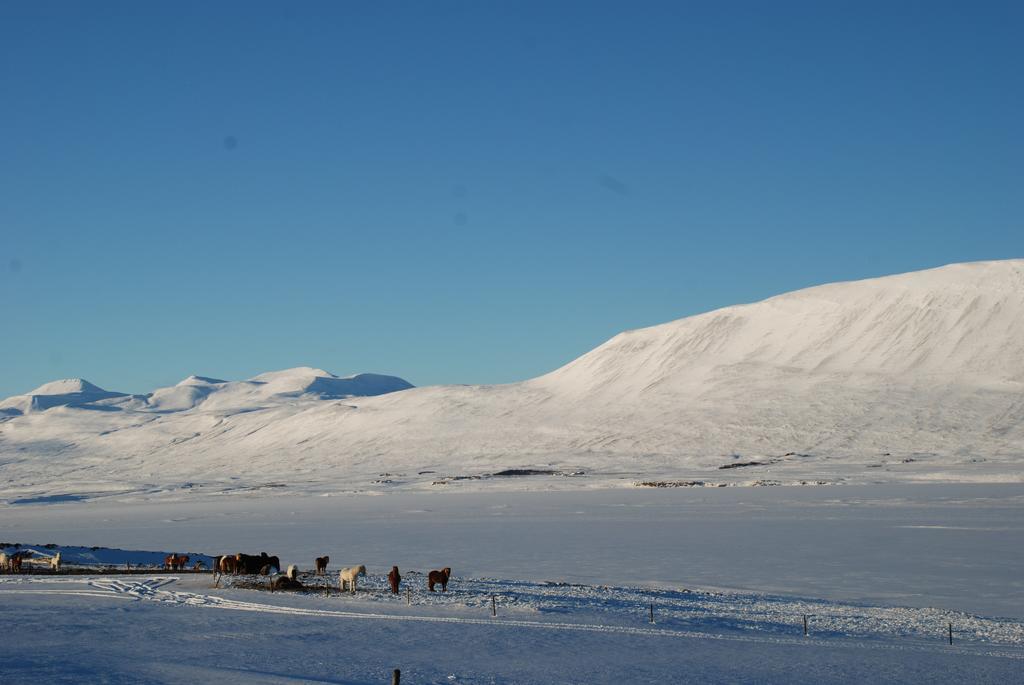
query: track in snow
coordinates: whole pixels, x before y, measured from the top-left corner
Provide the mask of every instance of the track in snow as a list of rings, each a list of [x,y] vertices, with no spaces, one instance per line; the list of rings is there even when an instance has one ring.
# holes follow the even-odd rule
[[[463,616],[439,616],[286,606],[240,600],[216,595],[169,589],[181,579],[173,575],[146,579],[101,577],[51,578],[0,578],[0,593],[65,595],[150,601],[173,605],[322,618],[436,623],[597,633],[783,645],[800,645],[812,647],[845,647],[858,649],[957,653],[1024,660],[1024,652],[1016,643],[943,645],[940,641],[926,642],[920,639],[901,639],[901,643],[893,642],[895,635],[875,635],[873,639],[860,639],[856,636],[834,634],[836,640],[817,637],[788,637],[784,635],[718,632],[703,630],[632,626],[600,623],[533,620],[501,617],[476,618]],[[79,587],[28,588],[15,586],[38,584]],[[629,594],[629,588],[590,588],[597,591],[606,590]]]

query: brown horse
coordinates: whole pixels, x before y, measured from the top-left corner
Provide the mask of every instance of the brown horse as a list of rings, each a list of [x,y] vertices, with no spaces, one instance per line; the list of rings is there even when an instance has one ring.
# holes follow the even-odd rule
[[[189,557],[185,555],[170,554],[165,557],[164,565],[167,570],[179,571],[183,570],[189,561]]]
[[[397,566],[393,566],[388,575],[388,581],[393,594],[398,594],[401,580],[401,576]]]
[[[433,570],[428,573],[428,588],[430,592],[434,592],[434,588],[435,584],[440,584],[442,592],[446,592],[447,585],[451,574],[451,570],[448,566],[441,570]]]
[[[329,556],[324,556],[322,557],[317,557],[315,560],[315,571],[317,575],[325,575],[327,567],[330,561]]]
[[[228,574],[237,575],[238,571],[238,563],[236,557],[232,555],[223,555],[215,565],[215,567],[221,574]]]

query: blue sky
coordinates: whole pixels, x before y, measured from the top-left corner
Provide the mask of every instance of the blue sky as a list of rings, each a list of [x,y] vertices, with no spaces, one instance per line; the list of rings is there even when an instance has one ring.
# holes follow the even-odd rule
[[[313,365],[341,374],[364,371],[395,373],[417,384],[509,382],[552,370],[626,328],[641,327],[814,284],[919,269],[951,262],[1024,256],[1024,93],[1024,3],[868,2],[602,3],[598,2],[220,3],[177,2],[0,2],[0,396],[23,392],[51,379],[79,375],[107,388],[142,393],[194,373],[237,379],[284,366]]]

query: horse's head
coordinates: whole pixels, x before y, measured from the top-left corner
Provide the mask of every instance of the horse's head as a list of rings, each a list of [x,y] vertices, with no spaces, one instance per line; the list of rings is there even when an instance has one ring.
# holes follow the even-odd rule
[[[450,577],[451,575],[451,568],[446,566],[443,570],[443,572],[446,577]]]
[[[358,567],[358,575],[364,576],[364,578],[367,574],[365,565],[361,565],[359,566]]]

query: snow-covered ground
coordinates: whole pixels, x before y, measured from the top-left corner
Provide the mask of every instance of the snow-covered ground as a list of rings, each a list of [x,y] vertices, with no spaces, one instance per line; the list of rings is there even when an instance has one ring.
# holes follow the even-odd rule
[[[192,489],[223,492],[274,487],[293,492],[423,490],[444,488],[563,489],[628,486],[638,481],[866,483],[882,481],[1021,482],[1024,435],[1024,259],[964,264],[871,280],[825,285],[623,333],[550,374],[508,385],[410,387],[403,379],[367,374],[342,379],[320,369],[301,367],[231,382],[196,376],[146,395],[113,393],[81,380],[58,381],[0,402],[0,498],[12,501],[42,497],[159,496]],[[496,473],[523,468],[554,472],[546,477],[500,477]]]
[[[0,541],[38,545],[49,543],[212,554],[265,551],[308,569],[315,557],[329,554],[335,565],[363,563],[378,571],[394,564],[414,571],[451,566],[457,575],[608,585],[642,585],[654,588],[724,588],[848,601],[951,609],[989,616],[1024,617],[1024,486],[975,484],[858,486],[839,488],[743,488],[605,491],[560,493],[396,493],[382,496],[214,497],[194,501],[117,503],[106,501],[0,507]]]
[[[804,682],[1012,682],[1024,669],[1024,487],[1014,484],[601,490],[589,492],[473,492],[322,496],[247,494],[126,502],[109,499],[0,506],[0,539],[50,553],[60,548],[67,564],[159,563],[164,552],[223,553],[267,551],[308,570],[315,556],[331,555],[329,578],[302,577],[315,591],[296,595],[232,587],[234,578],[213,588],[210,574],[0,577],[0,623],[19,625],[0,645],[2,672],[15,680],[42,675],[55,681],[164,682],[208,676],[222,682],[296,682],[387,683],[392,668],[402,668],[404,683]],[[343,566],[365,563],[369,573],[356,596],[324,596],[319,587]],[[444,566],[454,568],[448,594],[426,593],[423,573]],[[413,601],[385,593],[384,575],[392,565],[399,565]],[[954,646],[947,644],[949,622],[954,625]],[[811,635],[801,635],[806,613]],[[490,616],[493,595],[499,616]]]
[[[19,625],[0,644],[2,674],[12,682],[44,676],[48,681],[175,682],[201,677],[223,683],[284,682],[388,683],[391,668],[402,668],[404,683],[819,682],[1011,682],[1024,669],[1024,624],[934,610],[881,608],[767,596],[520,582],[454,577],[447,594],[424,592],[421,575],[405,574],[413,595],[389,595],[383,577],[373,573],[355,595],[336,593],[328,598],[319,588],[325,579],[304,577],[312,591],[300,594],[213,587],[209,576],[0,577],[0,622]],[[947,644],[949,623],[954,625],[954,645]],[[803,636],[803,616],[808,616],[809,636]]]

